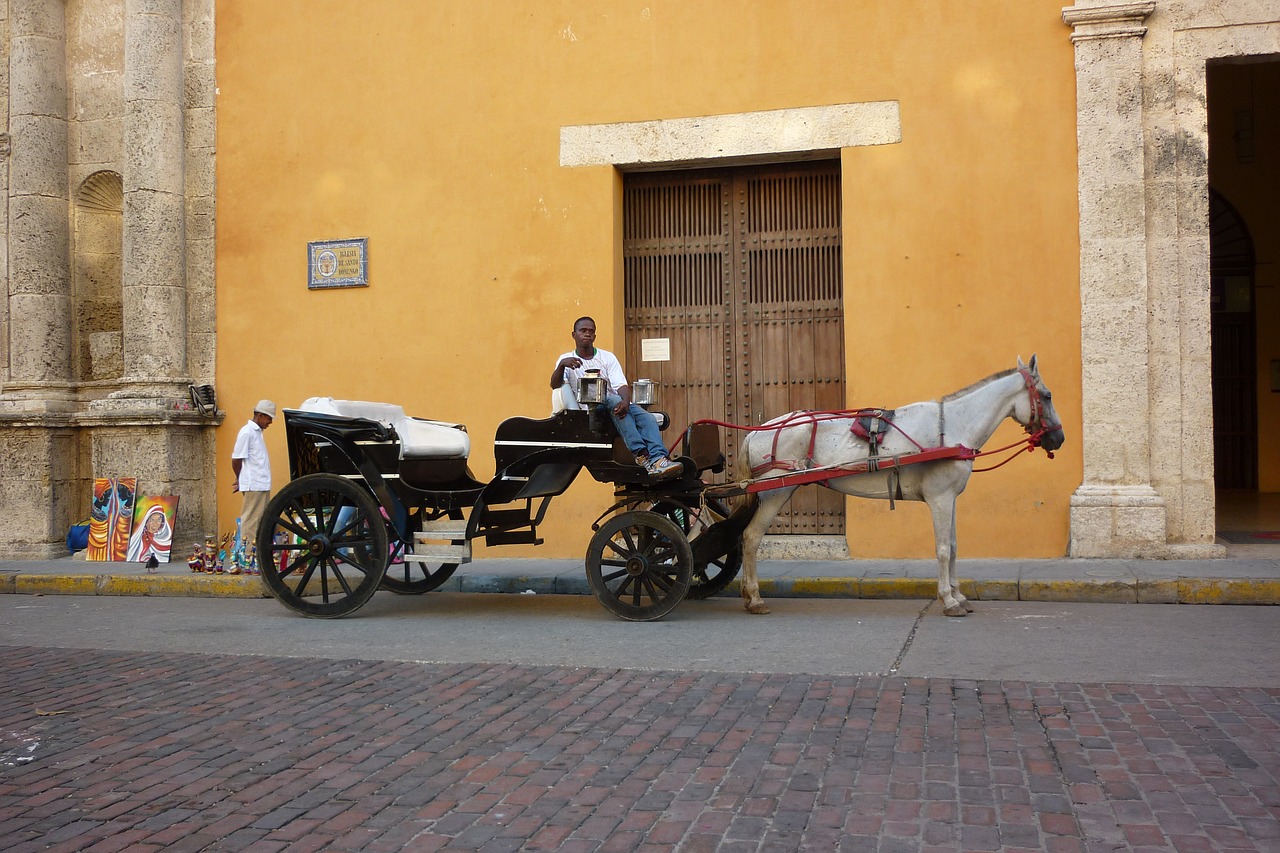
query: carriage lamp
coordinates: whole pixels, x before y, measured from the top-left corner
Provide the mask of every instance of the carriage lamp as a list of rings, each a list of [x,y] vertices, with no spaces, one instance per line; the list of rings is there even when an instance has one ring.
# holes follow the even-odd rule
[[[632,402],[637,405],[644,406],[648,406],[656,403],[656,385],[651,379],[637,379],[632,385]]]
[[[600,374],[600,370],[587,370],[579,381],[579,388],[578,399],[580,404],[602,404],[606,402],[607,390],[607,381]]]

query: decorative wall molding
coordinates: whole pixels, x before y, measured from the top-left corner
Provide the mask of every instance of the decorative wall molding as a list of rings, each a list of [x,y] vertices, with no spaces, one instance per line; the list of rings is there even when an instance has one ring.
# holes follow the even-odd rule
[[[1156,9],[1154,0],[1138,2],[1093,6],[1080,5],[1062,8],[1063,21],[1075,29],[1070,39],[1075,42],[1088,40],[1142,36],[1148,31],[1143,21]]]

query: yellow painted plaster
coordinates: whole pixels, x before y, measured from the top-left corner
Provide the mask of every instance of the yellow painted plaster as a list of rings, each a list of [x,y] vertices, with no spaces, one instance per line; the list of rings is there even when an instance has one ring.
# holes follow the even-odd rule
[[[218,0],[218,402],[230,413],[217,438],[219,526],[230,529],[241,502],[231,491],[229,454],[236,434],[261,396],[291,407],[310,395],[395,401],[415,415],[465,422],[473,435],[472,469],[482,481],[493,475],[492,436],[500,419],[546,413],[553,358],[570,347],[569,323],[583,312],[597,317],[603,348],[622,349],[621,175],[610,167],[562,168],[557,149],[561,126],[725,114],[803,106],[893,100],[901,104],[902,143],[842,151],[848,404],[889,406],[940,396],[1037,353],[1066,427],[1067,444],[1053,463],[1038,455],[974,479],[959,506],[961,556],[1056,556],[1067,548],[1069,496],[1081,480],[1079,306],[1073,53],[1058,4],[901,2],[579,2],[284,0]],[[933,551],[931,527],[921,508],[850,502],[849,549],[856,557],[926,557]],[[611,490],[584,477],[548,512],[542,548],[499,548],[496,556],[579,556]],[[368,237],[370,287],[313,293],[306,288],[307,241]],[[288,478],[283,428],[267,431],[277,490]],[[1021,435],[1012,426],[996,435],[999,444]]]

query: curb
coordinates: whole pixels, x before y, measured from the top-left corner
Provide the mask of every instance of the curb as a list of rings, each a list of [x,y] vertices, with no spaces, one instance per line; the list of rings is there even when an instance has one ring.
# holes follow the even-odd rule
[[[256,598],[268,597],[255,576],[200,575],[189,577],[184,576],[88,574],[70,574],[62,575],[5,573],[0,582],[0,593],[40,595],[89,595],[155,597]]]
[[[1101,603],[1280,605],[1280,580],[1244,578],[1130,580],[1073,578],[1069,579],[962,579],[960,588],[967,597],[979,601],[1024,601]],[[209,575],[24,574],[20,572],[0,572],[0,594],[231,598],[269,598],[257,576]],[[796,577],[760,579],[760,590],[763,597],[846,599],[935,599],[937,581],[927,578],[882,578]],[[584,575],[524,576],[475,574],[451,578],[440,591],[477,593],[593,595]],[[734,580],[720,597],[738,597],[739,582]]]

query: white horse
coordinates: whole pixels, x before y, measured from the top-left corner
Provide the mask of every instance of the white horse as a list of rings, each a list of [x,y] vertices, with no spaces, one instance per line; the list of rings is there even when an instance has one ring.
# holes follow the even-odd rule
[[[1033,355],[1028,366],[1019,357],[1016,368],[998,373],[936,401],[914,403],[895,410],[891,420],[874,417],[864,420],[859,432],[879,431],[882,435],[877,454],[870,452],[875,436],[860,439],[853,429],[859,413],[792,413],[775,419],[745,436],[738,458],[738,480],[759,477],[758,482],[808,471],[821,478],[823,468],[854,467],[875,456],[881,469],[822,481],[823,485],[855,497],[924,501],[931,510],[939,568],[938,593],[947,616],[964,616],[973,609],[959,590],[956,574],[955,502],[973,471],[972,451],[980,449],[1006,418],[1012,418],[1026,429],[1028,446],[1056,450],[1064,443],[1062,427]],[[768,526],[799,485],[785,485],[761,492],[757,511],[743,533],[742,595],[749,613],[769,613],[758,591],[757,552]],[[893,467],[885,462],[895,456],[948,447],[962,449],[951,457]]]

